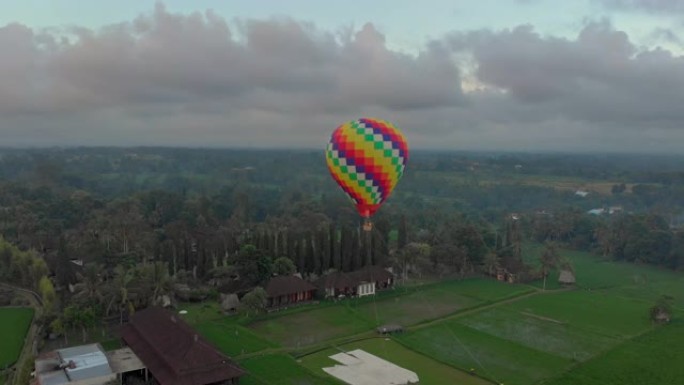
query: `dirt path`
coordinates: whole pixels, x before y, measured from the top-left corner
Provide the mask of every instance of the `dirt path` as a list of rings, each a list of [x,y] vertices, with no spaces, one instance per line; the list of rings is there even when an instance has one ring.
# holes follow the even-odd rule
[[[23,362],[29,357],[33,355],[37,352],[37,339],[36,339],[39,329],[36,320],[40,316],[42,309],[42,299],[36,292],[19,287],[3,283],[0,283],[0,287],[11,290],[16,294],[26,299],[34,310],[34,315],[29,329],[25,338],[24,346],[15,364],[8,369],[9,376],[7,380],[7,384],[16,384],[17,377],[16,377],[20,370]]]

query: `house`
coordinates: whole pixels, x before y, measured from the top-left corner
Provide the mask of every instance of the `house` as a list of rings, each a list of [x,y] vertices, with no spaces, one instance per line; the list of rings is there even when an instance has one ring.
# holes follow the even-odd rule
[[[559,275],[558,282],[563,285],[573,285],[577,282],[576,281],[575,277],[572,271],[566,269],[562,270],[561,270]]]
[[[60,349],[42,354],[35,361],[35,385],[60,385],[67,384],[90,385],[103,385],[111,381],[116,380],[116,376],[102,347],[98,344],[91,344]]]
[[[265,289],[267,296],[267,307],[282,307],[312,300],[317,289],[314,285],[296,276],[278,276],[270,279]]]
[[[316,281],[315,285],[323,292],[325,297],[331,297],[350,296],[354,295],[357,287],[350,277],[345,273],[337,271],[323,276]]]
[[[349,273],[351,279],[357,283],[357,295],[362,296],[362,295],[375,294],[375,290],[380,290],[388,288],[393,285],[394,276],[390,272],[379,266],[367,266],[359,270]]]
[[[583,198],[590,194],[589,193],[588,191],[581,190],[577,190],[574,194]]]
[[[203,338],[177,315],[160,307],[154,306],[135,313],[130,318],[130,322],[123,327],[120,332],[122,340],[144,364],[156,382],[161,385],[177,385],[238,384],[245,371],[227,356],[220,352]]]
[[[325,297],[354,296],[360,296],[373,295],[378,290],[382,290],[392,287],[394,282],[394,275],[380,266],[367,266],[351,273],[335,272],[331,273],[320,278],[316,283],[319,289],[324,293]]]

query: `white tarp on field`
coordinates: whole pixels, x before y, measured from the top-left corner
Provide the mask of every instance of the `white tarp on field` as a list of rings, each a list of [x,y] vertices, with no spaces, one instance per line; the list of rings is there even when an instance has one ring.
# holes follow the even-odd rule
[[[351,385],[399,385],[416,384],[419,380],[417,374],[413,372],[400,367],[378,357],[359,349],[344,353],[340,353],[330,356],[330,358],[342,364],[322,369],[329,374]]]

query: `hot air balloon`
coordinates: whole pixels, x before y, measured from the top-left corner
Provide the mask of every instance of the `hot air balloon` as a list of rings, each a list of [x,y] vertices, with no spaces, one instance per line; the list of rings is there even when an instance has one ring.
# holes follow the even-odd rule
[[[370,218],[390,195],[403,174],[408,157],[408,146],[405,137],[395,126],[384,120],[372,118],[362,118],[344,123],[335,129],[327,146],[326,153],[327,166],[334,179],[354,203],[358,212],[364,219],[364,230],[370,231],[371,227]]]

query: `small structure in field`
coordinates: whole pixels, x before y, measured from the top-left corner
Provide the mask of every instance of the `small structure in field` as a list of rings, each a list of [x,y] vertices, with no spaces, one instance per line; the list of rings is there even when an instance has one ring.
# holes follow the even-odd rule
[[[401,325],[393,324],[389,324],[387,325],[383,325],[377,328],[376,329],[377,333],[385,335],[386,334],[391,334],[403,332],[403,328]]]
[[[563,269],[565,270],[561,270],[559,275],[558,282],[563,285],[568,286],[573,285],[576,283],[576,279],[574,274],[571,270]]]
[[[660,323],[666,323],[670,322],[670,315],[667,311],[663,310],[659,310],[654,314],[653,318],[655,322]]]
[[[232,313],[236,312],[240,304],[239,298],[238,298],[237,294],[226,294],[220,293],[221,303],[221,309],[225,312]]]

